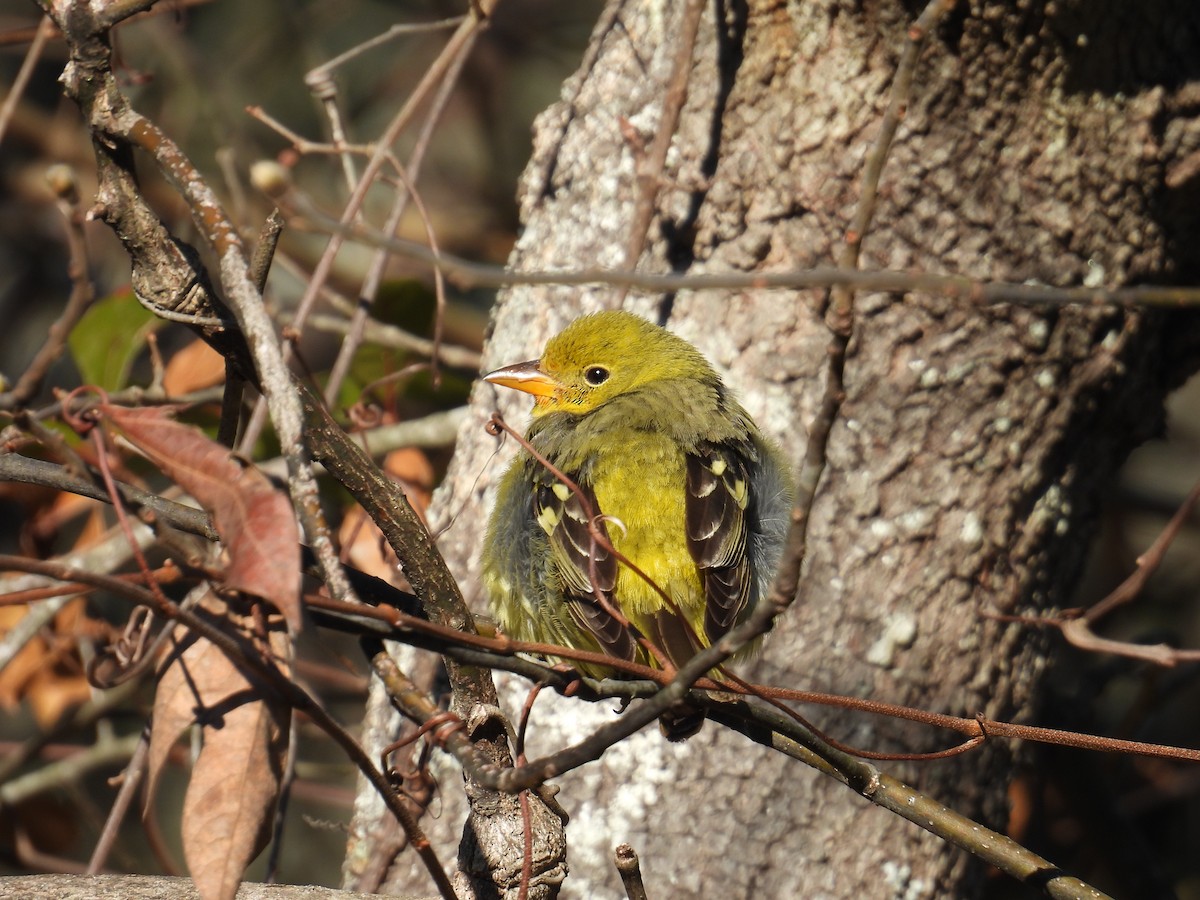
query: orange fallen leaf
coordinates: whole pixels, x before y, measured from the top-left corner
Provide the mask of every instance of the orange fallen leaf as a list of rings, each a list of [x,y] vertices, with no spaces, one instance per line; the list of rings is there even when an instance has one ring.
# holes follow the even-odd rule
[[[225,378],[225,358],[202,340],[196,338],[173,355],[166,365],[163,376],[163,387],[169,396],[176,397],[222,383]]]
[[[388,453],[384,459],[382,468],[386,473],[403,486],[410,503],[423,520],[430,502],[435,475],[433,467],[427,456],[422,450],[412,447],[402,447]]]
[[[12,711],[24,700],[41,728],[47,729],[56,724],[67,711],[88,700],[92,693],[76,651],[77,633],[81,630],[89,630],[84,619],[85,604],[81,599],[67,604],[56,616],[52,626],[26,643],[0,672],[0,706]],[[0,607],[0,634],[7,632],[27,613],[27,607],[23,606]]]

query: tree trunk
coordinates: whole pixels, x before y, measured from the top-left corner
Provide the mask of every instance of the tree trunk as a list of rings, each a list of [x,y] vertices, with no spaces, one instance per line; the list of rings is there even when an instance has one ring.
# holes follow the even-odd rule
[[[858,294],[844,405],[831,437],[798,600],[742,675],[768,684],[845,693],[959,715],[1030,716],[1047,660],[1037,632],[985,616],[1066,605],[1087,549],[1096,496],[1132,445],[1160,427],[1162,396],[1185,375],[1195,337],[1166,314],[1111,307],[1046,309],[980,305],[926,295]],[[1188,0],[1142,3],[960,2],[929,40],[916,70],[912,97],[881,179],[878,209],[863,244],[862,267],[963,274],[975,278],[1108,287],[1196,277],[1197,101],[1182,85],[1200,75],[1200,8]],[[638,269],[649,272],[775,272],[833,264],[853,218],[910,20],[920,9],[893,1],[810,0],[803,3],[722,3],[706,8],[691,61],[688,90]],[[710,723],[691,741],[673,746],[649,728],[559,782],[570,819],[568,896],[620,897],[611,848],[625,841],[637,848],[650,897],[938,897],[970,895],[982,868],[931,835],[866,804],[839,784]],[[523,231],[512,269],[621,267],[635,215],[639,145],[654,138],[686,3],[611,2],[579,71],[539,121],[522,189]],[[828,340],[820,292],[692,290],[668,297],[594,287],[522,287],[503,294],[486,359],[495,366],[536,356],[546,339],[579,314],[619,302],[691,339],[716,364],[764,429],[798,462],[821,392]],[[481,385],[436,511],[443,549],[469,597],[479,598],[478,550],[492,491],[514,447],[484,435],[482,421],[496,407],[518,428],[527,423],[528,401]],[[995,742],[980,752],[942,762],[883,766],[966,815],[1002,829],[1012,747]],[[955,740],[927,729],[820,709],[803,710],[822,730],[859,748],[903,752],[935,750]],[[611,708],[543,696],[530,725],[530,757],[573,741],[614,714]],[[461,793],[452,774],[442,776],[444,814],[429,829],[448,849],[462,828]],[[505,678],[501,691],[514,715],[528,686]]]

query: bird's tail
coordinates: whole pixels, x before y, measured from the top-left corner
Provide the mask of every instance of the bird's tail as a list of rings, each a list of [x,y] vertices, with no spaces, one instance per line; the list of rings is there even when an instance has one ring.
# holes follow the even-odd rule
[[[660,729],[664,737],[670,741],[677,742],[683,741],[695,735],[701,728],[705,720],[705,715],[704,711],[686,703],[679,703],[660,716],[659,721]]]

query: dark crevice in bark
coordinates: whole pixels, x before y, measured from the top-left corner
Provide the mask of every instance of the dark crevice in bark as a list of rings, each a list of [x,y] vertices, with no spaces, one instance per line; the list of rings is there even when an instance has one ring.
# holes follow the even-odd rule
[[[1151,121],[1150,125],[1162,156],[1169,160],[1179,160],[1173,165],[1169,165],[1164,178],[1154,184],[1148,198],[1149,214],[1162,228],[1168,261],[1154,279],[1163,283],[1191,284],[1200,279],[1200,91],[1194,87],[1168,99]],[[1200,72],[1195,81],[1200,86]]]
[[[1177,284],[1192,284],[1200,279],[1200,194],[1200,173],[1177,189],[1158,192],[1150,197],[1150,213],[1160,225],[1166,238],[1166,248],[1169,259],[1165,272],[1160,276],[1146,280]],[[1194,322],[1195,317],[1193,312],[1187,317]]]
[[[1041,481],[1013,506],[1016,520],[1030,524],[1038,501],[1057,484],[1063,488],[1069,508],[1062,513],[1068,525],[1063,531],[1044,523],[1045,533],[1036,546],[1036,557],[1055,562],[1047,567],[1027,558],[1015,560],[1016,564],[1045,568],[1045,574],[1029,584],[1025,596],[1015,602],[1029,603],[1032,594],[1043,590],[1049,603],[1061,606],[1073,602],[1072,593],[1078,573],[1098,523],[1101,494],[1130,452],[1149,438],[1162,433],[1166,416],[1162,401],[1168,386],[1177,382],[1180,373],[1167,372],[1159,365],[1145,361],[1162,359],[1161,333],[1155,313],[1142,311],[1125,320],[1125,346],[1118,354],[1124,365],[1099,364],[1086,365],[1074,385],[1063,387],[1073,399],[1063,422],[1051,424],[1060,438],[1043,459]],[[1094,321],[1092,346],[1100,346],[1103,333],[1116,325],[1110,316]],[[1082,323],[1076,320],[1065,327],[1079,328]]]
[[[1200,76],[1200,55],[1195,51],[1200,44],[1200,6],[1188,0],[1148,0],[1135,4],[1118,0],[1107,3],[1066,3],[1057,5],[1050,21],[1050,28],[1062,41],[1067,68],[1064,86],[1068,92],[1086,93],[1098,91],[1110,96],[1118,93],[1133,94],[1158,86],[1173,90]]]
[[[707,151],[700,162],[699,170],[702,185],[691,193],[686,213],[678,221],[662,220],[661,226],[667,259],[672,271],[687,271],[696,259],[696,226],[700,211],[708,194],[708,184],[716,173],[722,147],[722,138],[726,109],[744,58],[744,45],[747,31],[748,9],[744,0],[716,0],[716,43],[718,86],[713,108]],[[664,305],[664,316],[669,318],[674,299],[674,294],[667,296]]]

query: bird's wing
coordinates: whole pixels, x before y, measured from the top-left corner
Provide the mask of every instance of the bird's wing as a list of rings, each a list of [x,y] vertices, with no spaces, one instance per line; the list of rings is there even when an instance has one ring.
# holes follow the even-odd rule
[[[631,660],[636,658],[637,646],[632,633],[597,601],[594,591],[599,590],[610,603],[616,583],[618,570],[617,560],[606,546],[593,539],[584,502],[564,484],[556,481],[538,484],[534,501],[534,515],[549,538],[554,566],[560,577],[567,608],[576,623],[595,638],[604,652],[614,657]],[[580,482],[580,491],[595,516],[601,516],[599,505],[590,486]],[[596,518],[596,529],[606,542],[609,538],[604,519]]]
[[[687,456],[687,492],[685,504],[688,547],[700,571],[706,599],[705,629],[709,642],[715,641],[729,631],[748,604],[753,578],[747,550],[746,510],[749,503],[750,481],[745,453],[753,453],[752,449],[726,444],[710,444]]]

